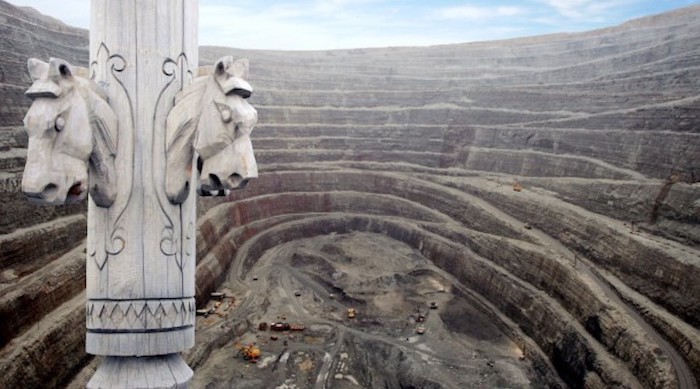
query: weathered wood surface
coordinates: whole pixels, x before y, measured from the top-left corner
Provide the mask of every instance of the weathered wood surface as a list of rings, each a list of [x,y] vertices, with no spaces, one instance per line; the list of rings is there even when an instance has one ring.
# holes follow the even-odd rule
[[[190,83],[197,68],[197,1],[178,1],[129,1],[121,2],[93,1],[90,46],[90,70],[95,80],[105,88],[111,105],[119,118],[120,138],[116,164],[119,175],[119,190],[114,204],[108,210],[89,205],[87,276],[87,351],[99,355],[159,355],[180,352],[192,346],[194,339],[194,258],[195,204],[193,200],[172,206],[164,192],[165,148],[165,117],[173,104],[174,96]]]
[[[114,168],[118,124],[102,90],[91,80],[84,78],[82,72],[62,59],[53,58],[47,63],[31,57],[27,64],[33,83],[24,94],[34,101],[24,119],[28,140],[27,158],[22,180],[22,191],[31,202],[55,205],[85,200],[89,192],[94,203],[101,207],[108,207],[113,203],[117,184]]]
[[[176,96],[176,104],[170,112],[166,122],[166,194],[171,202],[178,204],[187,199],[196,151],[198,176],[197,192],[203,196],[224,195],[229,191],[244,188],[250,179],[256,178],[258,173],[250,136],[258,117],[257,111],[247,102],[252,93],[252,88],[246,80],[248,73],[248,59],[240,59],[236,61],[230,56],[226,56],[216,61],[211,74],[198,77],[193,84]],[[209,69],[205,68],[200,74]]]
[[[108,356],[88,384],[92,389],[126,383],[148,387],[178,387],[188,383],[193,373],[178,353],[194,346],[195,299],[195,196],[178,204],[171,204],[165,195],[164,174],[166,164],[165,121],[177,94],[191,82],[197,69],[197,37],[198,5],[196,0],[151,1],[145,0],[119,1],[93,0],[90,35],[90,69],[92,77],[104,87],[120,124],[120,141],[115,165],[119,176],[119,190],[113,205],[105,210],[90,202],[88,209],[87,292],[87,327],[86,348],[89,353]]]

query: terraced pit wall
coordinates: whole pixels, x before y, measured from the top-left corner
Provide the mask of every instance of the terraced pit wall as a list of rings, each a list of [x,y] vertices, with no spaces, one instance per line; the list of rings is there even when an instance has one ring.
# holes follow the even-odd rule
[[[543,356],[555,373],[572,387],[644,386],[670,387],[700,379],[700,290],[697,286],[700,264],[700,114],[700,7],[693,7],[588,33],[554,35],[504,41],[417,48],[362,49],[307,52],[248,51],[216,47],[200,48],[200,64],[212,63],[223,55],[250,58],[253,97],[260,119],[252,139],[262,174],[246,190],[224,198],[199,200],[197,301],[221,285],[233,263],[253,264],[263,251],[290,240],[326,234],[358,231],[382,234],[415,248],[510,320],[511,335],[532,358]],[[31,82],[24,69],[27,57],[59,57],[84,67],[87,63],[87,32],[0,1],[1,26],[6,54],[0,61],[0,167],[0,364],[8,386],[66,385],[91,359],[82,352],[84,311],[84,205],[44,208],[27,204],[19,191],[27,144],[21,121],[30,101],[22,95]],[[649,223],[660,191],[673,174],[681,176],[658,205],[656,223]],[[519,193],[512,189],[516,181],[524,187]]]

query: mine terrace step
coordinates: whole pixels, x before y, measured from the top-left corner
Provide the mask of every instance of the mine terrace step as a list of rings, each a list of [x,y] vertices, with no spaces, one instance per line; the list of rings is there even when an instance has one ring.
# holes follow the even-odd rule
[[[6,151],[12,149],[26,149],[27,145],[27,136],[25,131],[22,126],[15,126],[11,127],[0,127],[0,151]]]
[[[285,149],[306,150],[310,149],[319,150],[370,150],[378,152],[397,150],[431,152],[441,153],[443,146],[443,139],[427,139],[423,138],[403,139],[379,138],[324,137],[315,138],[311,137],[307,138],[303,137],[299,138],[261,138],[257,137],[254,141],[256,150],[277,149]]]
[[[20,229],[8,234],[0,235],[0,272],[9,272],[17,277],[30,273],[54,260],[73,248],[76,243],[84,239],[87,232],[86,219],[85,215],[71,215],[31,227]]]
[[[279,107],[257,107],[261,121],[281,123],[306,123],[361,124],[367,125],[379,123],[396,125],[421,124],[433,125],[468,124],[494,125],[543,121],[566,117],[559,113],[549,113],[517,111],[489,108],[465,108],[452,105],[444,105],[440,106],[401,109],[397,107],[390,109],[383,108],[369,109],[339,109],[335,108],[323,109]]]
[[[7,172],[12,172],[23,171],[26,159],[26,149],[11,148],[7,149],[0,148],[0,171]]]
[[[48,314],[44,316],[32,327],[0,350],[0,369],[3,373],[2,382],[7,388],[32,387],[60,387],[75,374],[75,369],[87,363],[92,357],[86,354],[84,346],[85,330],[85,293],[83,292],[57,307]]]
[[[370,138],[374,137],[388,139],[403,139],[415,137],[434,139],[441,139],[447,129],[445,125],[423,125],[412,123],[399,125],[385,124],[372,124],[368,125],[325,123],[281,123],[268,122],[257,125],[251,139],[270,137],[282,137],[286,138],[301,137],[329,137]]]
[[[429,167],[443,167],[452,163],[452,156],[446,155],[442,153],[418,152],[410,151],[383,151],[379,153],[371,151],[355,150],[316,150],[312,149],[300,150],[260,150],[256,151],[256,158],[259,164],[276,163],[287,163],[310,162],[315,161],[319,163],[339,161],[363,161],[386,162],[408,162]]]
[[[0,348],[40,320],[59,305],[71,299],[85,288],[85,244],[83,243],[51,263],[39,269],[30,275],[12,283],[6,284],[0,284],[0,315],[3,319],[0,323]]]
[[[364,90],[349,94],[341,91],[325,90],[308,90],[298,91],[290,90],[268,89],[262,87],[257,89],[250,102],[258,106],[273,106],[314,107],[361,108],[384,106],[419,107],[438,102],[451,102],[455,104],[464,105],[468,102],[464,96],[468,93],[462,88],[453,88],[441,90],[425,90],[417,91],[402,90],[398,91],[386,90]]]

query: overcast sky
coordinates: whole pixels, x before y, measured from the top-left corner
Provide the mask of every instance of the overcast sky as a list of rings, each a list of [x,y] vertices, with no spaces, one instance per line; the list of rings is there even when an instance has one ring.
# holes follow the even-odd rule
[[[200,0],[199,45],[216,45],[242,48],[296,50],[429,45],[500,39],[558,32],[576,32],[615,25],[631,19],[692,5],[700,4],[700,0],[485,0],[458,1],[436,0],[238,0]],[[46,14],[78,27],[89,28],[89,0],[9,0],[16,5],[29,5]]]

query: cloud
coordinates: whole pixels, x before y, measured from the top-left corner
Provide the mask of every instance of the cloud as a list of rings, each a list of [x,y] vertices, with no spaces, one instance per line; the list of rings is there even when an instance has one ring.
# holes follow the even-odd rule
[[[299,9],[281,6],[265,9],[256,10],[228,5],[215,5],[213,6],[201,6],[199,11],[200,15],[200,45],[207,45],[228,46],[242,48],[258,47],[262,48],[275,47],[294,47],[299,36],[322,35],[320,31],[312,24],[297,20],[303,16]]]
[[[522,16],[528,13],[527,9],[521,7],[511,6],[483,7],[476,6],[465,5],[459,6],[438,8],[432,12],[433,18],[437,19],[448,20],[464,19],[469,20],[480,20],[504,17]]]
[[[334,7],[339,8],[350,6],[355,6],[368,4],[375,3],[380,3],[388,0],[316,0],[316,6],[323,5],[330,5]]]
[[[627,20],[632,16],[642,16],[689,4],[698,4],[700,0],[516,0],[444,0],[433,3],[415,0],[274,0],[265,2],[257,0],[199,0],[199,42],[203,45],[219,45],[239,48],[297,50],[427,45],[507,38],[563,31],[579,31],[607,26]],[[13,3],[33,6],[41,12],[64,21],[68,24],[89,28],[89,0],[9,0]]]
[[[416,34],[413,23],[394,19],[391,10],[380,10],[373,6],[367,7],[359,6],[366,3],[377,3],[383,0],[336,0],[338,6],[348,8],[341,11],[331,12],[329,8],[317,7],[313,2],[302,5],[252,5],[248,7],[219,4],[210,5],[203,2],[200,6],[200,44],[264,49],[292,49],[309,50],[339,48],[371,47],[408,44],[419,45],[437,43],[435,39]]]
[[[541,0],[541,2],[554,9],[560,15],[569,19],[595,21],[601,22],[606,20],[610,13],[618,9],[622,9],[629,6],[640,2],[640,0],[610,0],[606,1],[596,0]]]

